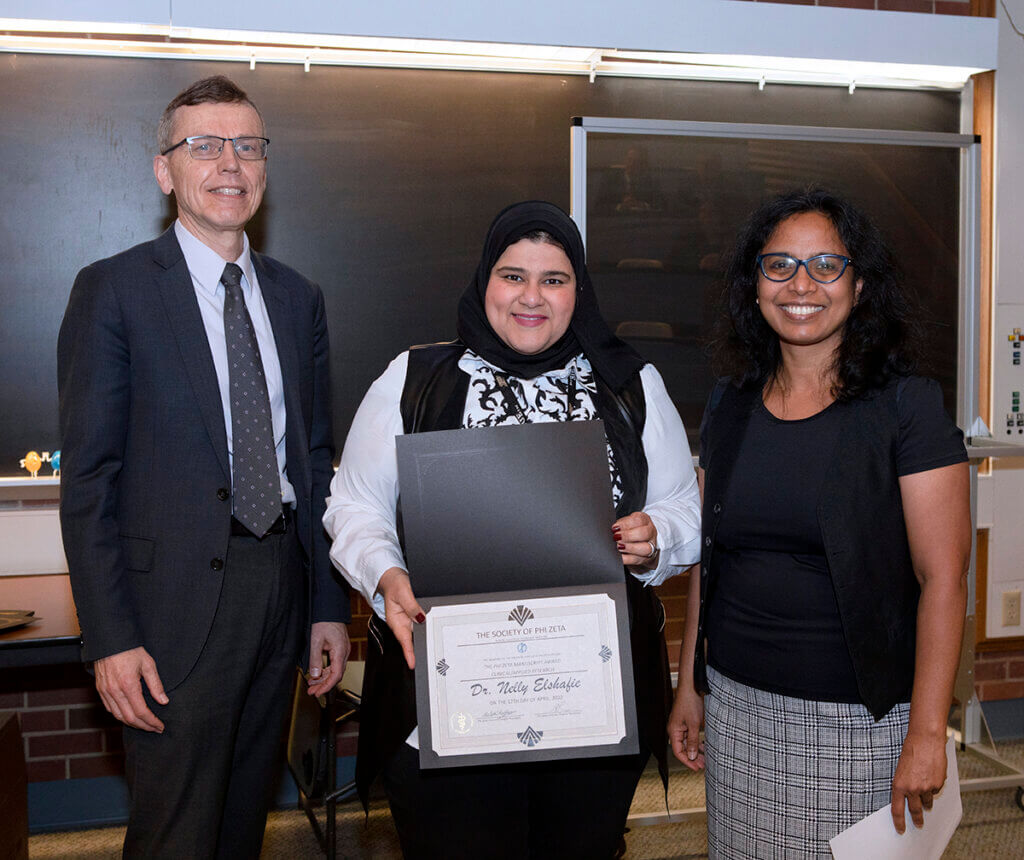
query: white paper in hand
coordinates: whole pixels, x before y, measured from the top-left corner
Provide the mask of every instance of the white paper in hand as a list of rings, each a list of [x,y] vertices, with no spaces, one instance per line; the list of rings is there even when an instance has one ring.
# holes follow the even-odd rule
[[[946,745],[947,769],[946,781],[940,793],[934,796],[932,810],[924,812],[924,825],[920,830],[914,826],[908,809],[906,812],[906,830],[904,834],[897,833],[892,821],[890,806],[885,806],[829,840],[833,855],[838,860],[939,860],[963,816],[955,751],[955,742],[951,737]]]

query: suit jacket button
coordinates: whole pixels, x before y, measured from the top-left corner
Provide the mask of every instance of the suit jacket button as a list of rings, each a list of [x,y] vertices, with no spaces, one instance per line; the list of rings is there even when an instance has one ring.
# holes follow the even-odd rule
[[[217,491],[217,498],[222,501],[227,501],[230,497],[230,491],[225,488],[219,488]]]
[[[223,569],[224,563],[221,558],[215,558],[211,560],[210,565],[211,569],[215,571],[219,571]]]
[[[716,503],[713,508],[713,512],[718,515],[721,511],[722,507],[720,503]]]

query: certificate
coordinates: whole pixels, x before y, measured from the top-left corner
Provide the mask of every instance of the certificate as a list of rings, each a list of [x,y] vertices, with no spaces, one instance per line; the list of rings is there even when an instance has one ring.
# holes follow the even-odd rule
[[[427,621],[415,630],[417,703],[420,722],[420,765],[425,768],[627,754],[638,751],[624,584],[614,584],[423,600]]]

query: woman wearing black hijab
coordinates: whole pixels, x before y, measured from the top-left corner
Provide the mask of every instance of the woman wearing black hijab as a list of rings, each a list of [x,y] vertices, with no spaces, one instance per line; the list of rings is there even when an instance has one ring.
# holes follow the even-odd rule
[[[610,331],[601,316],[585,265],[583,244],[574,222],[555,205],[534,201],[508,206],[491,225],[477,272],[458,305],[458,341],[415,348],[399,355],[367,392],[351,428],[323,523],[334,540],[331,555],[343,575],[372,605],[362,703],[356,779],[365,805],[371,783],[380,772],[406,857],[614,857],[636,784],[650,752],[655,752],[665,776],[664,727],[671,695],[663,632],[664,613],[651,587],[690,566],[699,556],[699,498],[683,426],[656,370]],[[621,554],[627,586],[641,755],[424,771],[419,770],[413,679],[412,625],[424,619],[407,574],[396,523],[398,489],[394,438],[403,433],[596,418],[604,419],[617,520],[608,526]],[[509,513],[510,538],[530,540],[515,531],[515,511]]]

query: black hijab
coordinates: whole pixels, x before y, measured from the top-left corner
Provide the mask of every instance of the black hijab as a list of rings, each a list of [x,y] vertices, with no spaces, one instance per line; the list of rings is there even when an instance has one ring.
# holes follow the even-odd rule
[[[583,352],[596,372],[613,390],[618,391],[645,363],[638,353],[612,333],[601,315],[585,263],[585,253],[581,236],[574,222],[558,206],[542,201],[527,201],[511,205],[498,214],[490,226],[476,274],[459,301],[457,331],[464,344],[487,361],[514,376],[529,379],[567,365],[572,357]],[[540,353],[528,355],[517,352],[498,337],[487,320],[484,300],[491,271],[506,248],[536,230],[547,231],[561,244],[573,268],[576,280],[576,303],[568,330],[556,343]]]

